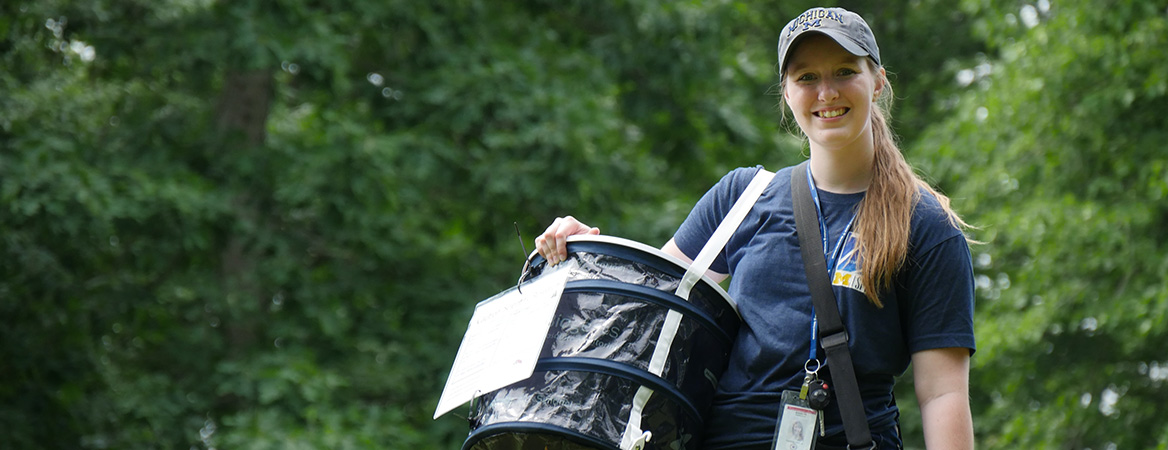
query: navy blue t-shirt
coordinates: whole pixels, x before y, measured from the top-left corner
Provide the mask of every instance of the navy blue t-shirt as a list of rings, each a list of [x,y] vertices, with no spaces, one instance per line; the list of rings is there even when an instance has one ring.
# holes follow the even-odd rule
[[[751,448],[771,444],[782,390],[799,388],[804,378],[804,364],[810,355],[812,303],[798,245],[790,189],[792,166],[779,171],[710,268],[714,271],[731,275],[728,293],[737,302],[743,321],[707,421],[705,448]],[[843,241],[832,284],[842,319],[850,335],[850,351],[873,437],[900,443],[895,433],[899,414],[892,395],[894,379],[904,373],[914,352],[935,348],[962,347],[974,350],[973,318],[973,275],[969,248],[961,231],[952,225],[936,199],[923,190],[912,218],[908,257],[892,288],[880,293],[884,308],[875,307],[863,294],[853,235]],[[704,195],[674,236],[675,244],[693,259],[760,168],[740,168],[729,173]],[[833,252],[864,193],[836,194],[819,190],[818,195],[828,233],[828,245]],[[819,439],[821,444],[846,443],[836,401],[824,412],[828,437]],[[819,372],[821,379],[830,380],[829,366]],[[826,363],[822,346],[817,346],[818,359]],[[806,180],[806,174],[798,174],[795,180]]]

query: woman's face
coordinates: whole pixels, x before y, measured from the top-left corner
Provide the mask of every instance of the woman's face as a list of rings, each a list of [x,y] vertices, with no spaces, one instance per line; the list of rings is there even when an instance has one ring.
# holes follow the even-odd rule
[[[872,145],[870,117],[873,100],[883,86],[882,77],[873,70],[866,57],[851,54],[826,35],[816,34],[807,37],[796,47],[790,58],[784,78],[784,97],[798,124],[814,148],[829,150],[854,148],[860,150],[868,150]]]

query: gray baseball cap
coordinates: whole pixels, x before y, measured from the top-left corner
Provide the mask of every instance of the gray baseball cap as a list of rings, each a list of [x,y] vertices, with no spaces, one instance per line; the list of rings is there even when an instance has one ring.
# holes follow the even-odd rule
[[[793,19],[782,29],[778,43],[778,59],[780,63],[780,77],[784,76],[791,50],[799,39],[813,33],[823,34],[831,38],[849,52],[857,56],[869,56],[879,67],[880,63],[879,49],[872,31],[866,22],[857,14],[841,8],[817,8],[810,9]]]

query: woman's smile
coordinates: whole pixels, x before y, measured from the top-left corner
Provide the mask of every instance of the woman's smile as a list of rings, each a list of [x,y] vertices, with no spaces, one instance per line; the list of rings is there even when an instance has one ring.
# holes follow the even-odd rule
[[[843,115],[847,113],[851,108],[839,108],[827,109],[812,113],[816,116],[825,119],[835,118]]]

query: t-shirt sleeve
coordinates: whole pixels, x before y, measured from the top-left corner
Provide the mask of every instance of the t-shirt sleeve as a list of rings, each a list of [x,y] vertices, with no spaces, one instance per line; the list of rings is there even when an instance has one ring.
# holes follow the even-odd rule
[[[973,323],[974,295],[974,277],[969,247],[963,235],[959,232],[908,261],[899,287],[906,291],[904,298],[910,299],[903,311],[905,323],[909,325],[904,329],[906,342],[911,353],[929,349],[959,347],[969,349],[972,354],[975,350]]]
[[[761,167],[739,168],[730,172],[706,192],[690,212],[675,234],[673,240],[680,250],[691,259],[695,258],[757,172]],[[730,273],[724,249],[711,264],[710,270],[724,274]]]

